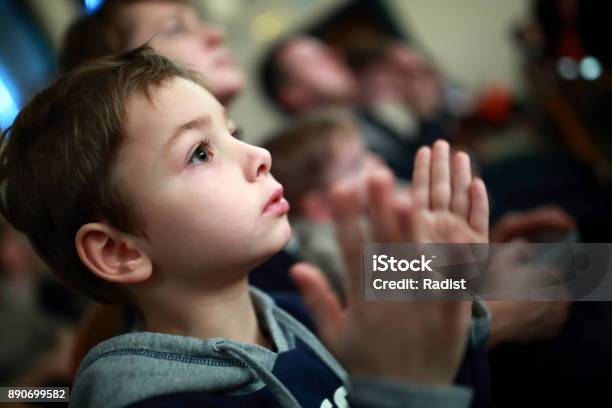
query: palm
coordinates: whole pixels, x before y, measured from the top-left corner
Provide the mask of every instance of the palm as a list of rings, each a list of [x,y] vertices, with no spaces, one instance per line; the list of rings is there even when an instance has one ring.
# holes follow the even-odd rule
[[[416,156],[413,175],[412,195],[414,202],[414,213],[412,218],[413,242],[443,243],[488,243],[488,201],[485,187],[481,180],[472,177],[469,156],[462,152],[457,152],[451,160],[447,143],[437,142],[432,151],[426,148],[420,149]]]
[[[446,210],[440,210],[432,211],[422,210],[415,212],[413,219],[413,234],[412,241],[422,243],[487,243],[487,237],[472,228],[466,220],[451,212]]]

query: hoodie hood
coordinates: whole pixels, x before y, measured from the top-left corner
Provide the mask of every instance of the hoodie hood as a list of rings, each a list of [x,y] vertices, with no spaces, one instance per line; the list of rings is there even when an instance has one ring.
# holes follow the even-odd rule
[[[78,407],[117,407],[165,394],[194,391],[235,395],[247,394],[267,386],[282,407],[296,407],[300,406],[289,390],[276,378],[272,371],[280,354],[293,349],[298,341],[303,343],[326,364],[343,383],[347,384],[347,374],[310,331],[283,310],[277,307],[271,298],[259,290],[251,288],[251,296],[261,325],[269,334],[275,346],[276,352],[258,345],[249,344],[222,338],[201,339],[192,337],[146,332],[138,332],[121,335],[100,343],[86,355],[78,371],[71,397],[71,405]]]

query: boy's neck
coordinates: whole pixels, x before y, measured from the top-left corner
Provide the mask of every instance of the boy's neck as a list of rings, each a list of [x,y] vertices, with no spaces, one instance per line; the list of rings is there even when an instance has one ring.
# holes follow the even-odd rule
[[[202,338],[226,338],[246,343],[257,344],[269,348],[273,348],[272,342],[262,330],[257,318],[248,287],[248,279],[245,278],[204,293],[196,291],[191,291],[187,293],[176,291],[176,295],[168,297],[155,297],[155,299],[140,300],[140,306],[144,320],[144,328],[148,331]]]

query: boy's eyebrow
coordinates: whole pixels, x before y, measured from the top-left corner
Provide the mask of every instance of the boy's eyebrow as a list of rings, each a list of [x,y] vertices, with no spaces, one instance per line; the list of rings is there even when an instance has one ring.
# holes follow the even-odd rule
[[[189,121],[178,126],[172,133],[172,135],[165,145],[165,150],[169,150],[182,133],[188,130],[195,129],[203,129],[209,126],[211,119],[207,113],[206,115],[199,116]]]

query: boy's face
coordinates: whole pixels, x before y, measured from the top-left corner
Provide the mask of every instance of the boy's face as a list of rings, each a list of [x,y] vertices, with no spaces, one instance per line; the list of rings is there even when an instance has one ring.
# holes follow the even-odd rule
[[[174,78],[160,88],[152,91],[152,101],[143,96],[134,96],[129,99],[126,108],[127,115],[125,127],[126,140],[119,156],[114,175],[131,199],[144,222],[143,246],[156,268],[169,273],[165,278],[189,284],[196,282],[218,283],[225,279],[236,279],[232,272],[243,273],[282,248],[290,238],[290,228],[287,220],[288,204],[282,196],[282,188],[270,173],[271,159],[268,151],[242,142],[232,136],[233,124],[227,119],[224,109],[208,91],[193,82],[180,78]]]
[[[156,52],[202,74],[208,82],[209,88],[216,98],[225,104],[240,92],[245,82],[243,73],[236,65],[230,51],[224,44],[224,34],[220,28],[204,23],[193,8],[184,4],[161,1],[142,1],[127,5],[123,12],[127,22],[132,29],[132,34],[127,48],[131,49],[150,41],[149,45],[154,48]]]

